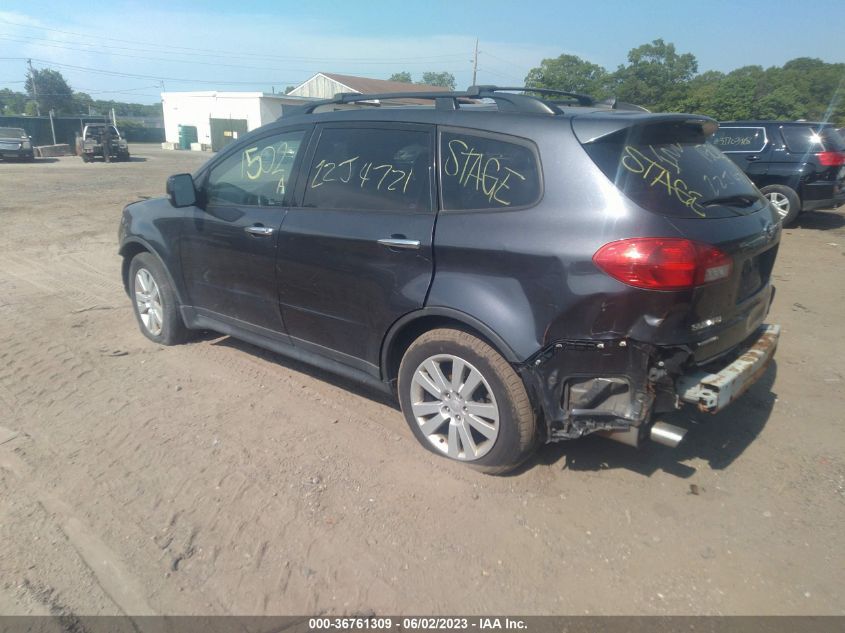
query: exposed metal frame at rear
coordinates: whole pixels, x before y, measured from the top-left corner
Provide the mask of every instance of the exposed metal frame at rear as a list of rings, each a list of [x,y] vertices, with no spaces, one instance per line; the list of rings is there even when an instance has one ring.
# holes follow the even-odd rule
[[[678,394],[682,401],[695,405],[703,412],[717,413],[745,392],[751,385],[755,383],[766,369],[773,356],[776,349],[781,329],[779,325],[763,325],[758,331],[758,338],[738,358],[715,373],[704,370],[700,370],[681,376],[677,382]]]

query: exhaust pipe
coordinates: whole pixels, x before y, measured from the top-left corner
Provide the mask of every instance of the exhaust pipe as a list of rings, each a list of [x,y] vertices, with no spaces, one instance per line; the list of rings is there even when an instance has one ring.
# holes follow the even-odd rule
[[[650,432],[650,438],[651,440],[671,448],[677,447],[685,437],[687,430],[677,426],[664,422],[657,422],[652,425]]]

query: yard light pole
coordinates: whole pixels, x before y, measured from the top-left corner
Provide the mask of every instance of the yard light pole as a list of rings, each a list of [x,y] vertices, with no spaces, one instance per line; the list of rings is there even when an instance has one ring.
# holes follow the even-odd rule
[[[49,117],[52,135],[53,142],[53,146],[57,144],[55,131],[53,119],[55,113],[54,109],[51,108],[49,111]]]

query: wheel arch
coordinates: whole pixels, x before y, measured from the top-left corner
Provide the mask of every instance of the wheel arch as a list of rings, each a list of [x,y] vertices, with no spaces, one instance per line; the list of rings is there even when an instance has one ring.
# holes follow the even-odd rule
[[[427,307],[403,316],[394,323],[385,335],[382,345],[380,361],[382,381],[393,382],[398,375],[399,364],[405,351],[415,339],[427,331],[441,327],[451,327],[469,332],[488,343],[510,363],[516,364],[521,361],[506,341],[487,325],[470,315],[454,309],[442,307]]]
[[[123,258],[121,270],[122,279],[125,291],[129,295],[129,268],[134,257],[141,253],[148,253],[155,257],[161,265],[170,282],[171,286],[176,294],[180,306],[187,305],[183,299],[182,291],[179,285],[175,283],[174,278],[164,260],[154,248],[150,244],[138,237],[134,237],[125,242],[119,249],[119,253]]]

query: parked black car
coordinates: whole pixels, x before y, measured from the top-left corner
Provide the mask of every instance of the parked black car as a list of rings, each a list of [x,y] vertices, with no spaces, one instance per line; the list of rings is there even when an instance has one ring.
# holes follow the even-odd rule
[[[733,121],[722,123],[711,141],[731,158],[775,205],[784,225],[792,223],[801,211],[834,208],[845,202],[845,142],[832,124],[808,122],[760,121]]]
[[[455,93],[348,95],[304,107],[232,144],[195,173],[170,177],[167,198],[137,202],[124,208],[119,237],[124,280],[142,333],[165,346],[185,340],[193,328],[225,333],[396,393],[410,427],[425,448],[492,473],[517,466],[538,443],[571,439],[597,432],[635,446],[648,437],[675,446],[686,431],[651,417],[689,403],[705,411],[719,411],[758,379],[774,352],[780,328],[763,324],[774,293],[769,280],[780,240],[780,226],[773,208],[731,161],[706,141],[718,124],[703,116],[616,110],[583,96],[547,91],[544,99],[486,86]],[[435,107],[386,107],[392,98],[433,100]]]
[[[11,158],[30,162],[34,160],[34,152],[31,141],[25,130],[20,128],[0,127],[0,158],[5,160]]]

